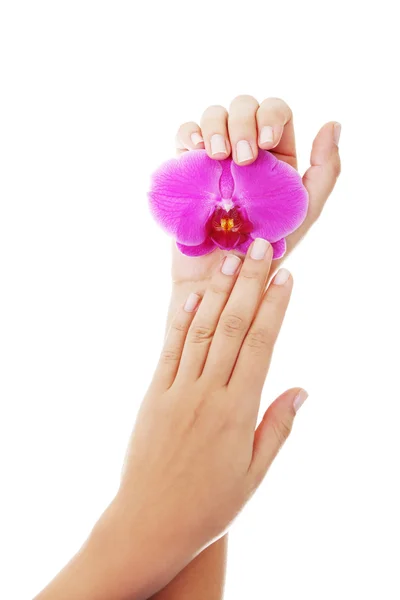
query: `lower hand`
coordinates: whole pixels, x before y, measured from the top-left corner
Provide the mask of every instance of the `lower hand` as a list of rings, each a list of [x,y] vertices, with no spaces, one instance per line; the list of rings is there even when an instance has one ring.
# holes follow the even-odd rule
[[[251,247],[242,267],[240,258],[229,254],[217,268],[203,298],[192,293],[173,319],[154,378],[140,411],[132,437],[119,493],[104,517],[111,536],[114,561],[118,563],[118,579],[135,598],[147,597],[165,585],[204,548],[222,535],[260,483],[291,429],[296,411],[307,395],[298,388],[286,392],[271,405],[255,431],[261,395],[273,350],[291,294],[292,278],[286,270],[279,271],[264,293],[271,266],[272,248],[265,240],[257,240]]]

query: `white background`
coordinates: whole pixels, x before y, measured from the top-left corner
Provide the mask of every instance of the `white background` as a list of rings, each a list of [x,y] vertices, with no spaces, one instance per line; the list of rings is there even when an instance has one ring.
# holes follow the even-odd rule
[[[174,134],[180,122],[198,119],[208,104],[228,104],[238,93],[283,97],[294,110],[301,171],[307,167],[312,139],[324,121],[337,120],[343,124],[341,147],[343,173],[321,220],[288,262],[296,281],[291,306],[265,392],[264,406],[292,384],[306,386],[311,396],[299,415],[292,437],[271,470],[264,485],[232,529],[226,598],[320,599],[399,598],[400,470],[398,351],[399,98],[395,2],[201,2],[16,1],[0,3],[0,303],[1,599],[32,598],[75,552],[116,489],[125,447],[141,399],[149,382],[161,339],[169,293],[170,242],[149,218],[145,195],[150,173],[173,153]]]

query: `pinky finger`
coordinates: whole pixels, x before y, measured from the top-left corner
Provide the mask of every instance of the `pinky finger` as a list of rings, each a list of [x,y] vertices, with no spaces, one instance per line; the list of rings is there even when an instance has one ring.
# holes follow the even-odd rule
[[[169,388],[173,383],[177,374],[187,334],[192,321],[201,299],[199,295],[191,293],[184,304],[178,311],[173,320],[167,333],[164,345],[155,374],[153,382],[156,386],[165,390]]]
[[[200,149],[204,149],[204,142],[201,130],[199,126],[194,122],[189,122],[182,125],[179,129],[176,138],[176,147],[178,154],[180,154],[189,150]]]

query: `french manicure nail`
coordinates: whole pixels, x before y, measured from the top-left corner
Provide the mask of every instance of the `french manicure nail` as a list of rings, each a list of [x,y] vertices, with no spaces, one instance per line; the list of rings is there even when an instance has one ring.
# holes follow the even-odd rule
[[[259,142],[261,145],[269,143],[272,143],[274,140],[273,128],[270,126],[264,126],[261,130],[259,138]]]
[[[334,142],[338,147],[341,133],[341,124],[339,123],[335,123],[333,129],[333,138]]]
[[[258,238],[253,242],[250,253],[250,257],[255,260],[262,260],[265,256],[269,245],[268,241],[265,240],[261,238]]]
[[[212,155],[221,154],[227,154],[225,139],[223,135],[219,134],[214,134],[211,138],[210,140],[211,150]]]
[[[300,408],[308,397],[308,393],[304,390],[300,390],[296,396],[293,403],[293,407],[296,413],[297,413]]]
[[[224,260],[221,268],[221,272],[226,275],[230,276],[235,274],[241,262],[240,258],[235,255],[227,255]]]
[[[201,297],[194,293],[191,293],[187,299],[184,305],[184,310],[189,313],[193,312],[196,308],[199,303]]]
[[[246,161],[254,159],[253,158],[253,153],[250,145],[248,141],[246,140],[242,140],[238,142],[236,146],[237,158],[238,163],[246,162]]]
[[[283,268],[278,271],[273,280],[273,284],[276,285],[284,285],[288,280],[290,276],[290,273],[287,269]]]
[[[203,143],[203,137],[197,132],[195,132],[190,135],[192,143],[196,146],[199,144]]]

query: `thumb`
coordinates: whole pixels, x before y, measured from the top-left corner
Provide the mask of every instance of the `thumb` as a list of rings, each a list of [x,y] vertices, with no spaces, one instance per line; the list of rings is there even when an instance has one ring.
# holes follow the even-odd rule
[[[254,489],[260,484],[280,449],[290,434],[296,414],[308,396],[307,392],[300,388],[295,388],[287,391],[275,400],[266,411],[262,420],[256,430],[254,440],[252,461],[249,470],[249,475],[252,481],[252,486]]]
[[[302,178],[309,195],[309,209],[308,216],[312,222],[318,218],[324,206],[326,201],[333,189],[341,170],[341,165],[338,147],[341,129],[341,125],[336,122],[329,122],[323,126],[317,135],[313,143],[310,160],[311,165]]]
[[[300,241],[320,215],[327,200],[335,185],[337,179],[340,174],[341,166],[338,145],[341,128],[340,124],[336,122],[329,122],[322,127],[314,140],[311,152],[310,163],[311,165],[303,176],[303,183],[307,190],[309,198],[309,202],[307,215],[300,227],[286,238],[287,248],[286,257]],[[278,261],[275,266],[279,265]]]

